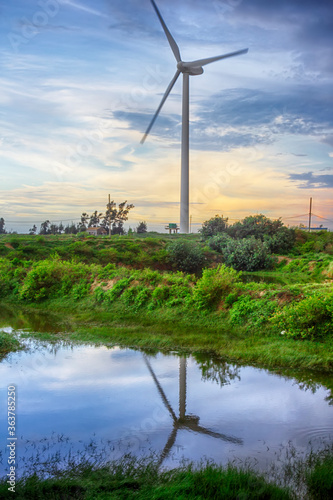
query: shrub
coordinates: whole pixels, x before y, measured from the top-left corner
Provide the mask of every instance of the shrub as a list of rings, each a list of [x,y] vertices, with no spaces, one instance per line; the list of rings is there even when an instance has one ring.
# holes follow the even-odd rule
[[[273,256],[269,252],[265,244],[260,240],[259,240],[252,237],[240,240],[227,240],[225,245],[222,249],[223,254],[226,265],[230,266],[239,271],[246,271],[250,272],[265,269],[269,269],[274,266],[275,260]]]
[[[195,273],[201,270],[204,264],[204,256],[200,248],[199,248],[192,243],[191,242],[178,240],[171,243],[168,247],[168,251],[169,259],[174,268],[180,271],[187,273]]]
[[[216,251],[220,253],[223,253],[223,248],[225,248],[228,242],[232,241],[232,238],[226,234],[220,234],[209,238],[208,243],[208,244],[211,249]]]
[[[152,295],[152,291],[150,288],[146,287],[142,287],[138,293],[137,294],[134,300],[135,309],[138,310],[142,309],[145,305],[146,306]]]
[[[31,301],[39,301],[68,294],[75,284],[86,285],[90,280],[91,269],[87,265],[70,262],[62,262],[57,257],[41,261],[33,265],[32,269],[28,272],[26,277],[20,290],[20,298]]]
[[[246,238],[252,236],[258,239],[264,240],[265,236],[270,237],[274,236],[281,232],[289,231],[289,229],[284,227],[282,222],[280,219],[272,220],[261,214],[253,216],[249,216],[244,219],[240,222],[237,222],[228,228],[228,234],[237,239],[241,239]]]
[[[230,319],[232,324],[241,325],[247,323],[253,326],[260,326],[267,322],[268,320],[276,310],[278,306],[276,302],[262,298],[260,299],[254,299],[249,295],[242,296],[234,303],[230,312]]]
[[[123,278],[119,280],[112,286],[112,288],[111,289],[105,292],[105,300],[110,303],[113,303],[123,292],[129,285],[131,281],[131,278]]]
[[[220,265],[215,269],[205,269],[202,276],[198,281],[193,292],[193,300],[197,308],[201,310],[207,310],[212,308],[218,304],[221,300],[229,295],[233,290],[235,284],[239,282],[239,274],[233,269],[229,268],[224,265]]]
[[[273,236],[264,235],[264,239],[267,248],[270,252],[275,253],[282,253],[289,252],[292,248],[294,244],[295,240],[295,232],[292,230],[285,227],[281,227],[277,233],[272,235]]]
[[[201,229],[199,231],[204,239],[215,236],[226,231],[228,224],[227,226],[228,219],[224,219],[223,216],[215,215],[215,217],[214,217],[209,220],[204,222]]]
[[[275,315],[272,319],[273,324],[279,327],[280,331],[285,331],[286,336],[298,339],[321,340],[326,336],[332,333],[333,294],[333,293],[328,294],[326,297],[319,293],[317,293],[298,302],[290,304],[284,307],[283,311]]]

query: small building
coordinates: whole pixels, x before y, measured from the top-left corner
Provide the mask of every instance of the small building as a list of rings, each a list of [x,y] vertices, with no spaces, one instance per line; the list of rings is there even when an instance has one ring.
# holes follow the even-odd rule
[[[178,232],[179,228],[176,223],[170,223],[164,228],[167,229],[169,232],[169,234],[174,233],[174,234]]]
[[[101,235],[106,235],[109,233],[104,229],[106,228],[100,227],[88,227],[87,229],[87,233],[90,235],[98,236]]]

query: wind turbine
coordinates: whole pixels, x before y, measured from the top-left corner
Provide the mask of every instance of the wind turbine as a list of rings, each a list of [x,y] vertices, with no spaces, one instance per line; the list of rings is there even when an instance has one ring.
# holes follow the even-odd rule
[[[186,429],[194,432],[203,434],[229,442],[240,445],[243,445],[243,440],[239,438],[216,432],[199,425],[199,417],[195,415],[186,415],[186,359],[184,356],[180,358],[179,363],[179,417],[177,417],[171,405],[166,396],[162,387],[155,374],[148,358],[145,354],[143,354],[144,360],[149,371],[153,379],[164,404],[168,411],[173,421],[173,428],[165,446],[161,454],[157,465],[160,466],[164,460],[169,454],[176,440],[178,430],[182,429]]]
[[[168,40],[169,44],[177,62],[177,70],[166,91],[157,110],[150,123],[141,141],[143,145],[156,119],[178,78],[181,73],[183,74],[182,120],[181,164],[181,190],[180,213],[180,233],[189,233],[189,76],[201,75],[204,71],[203,66],[219,60],[247,53],[248,49],[241,50],[214,57],[196,60],[189,62],[182,61],[179,48],[176,42],[168,29],[154,0],[150,0],[153,6]]]

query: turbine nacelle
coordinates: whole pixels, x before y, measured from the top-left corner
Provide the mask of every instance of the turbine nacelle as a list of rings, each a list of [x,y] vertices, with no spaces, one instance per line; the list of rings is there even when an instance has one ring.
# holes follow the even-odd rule
[[[186,73],[192,76],[200,75],[203,74],[204,71],[202,67],[201,66],[193,67],[189,61],[188,63],[186,62],[181,61],[177,63],[177,69],[182,73]]]

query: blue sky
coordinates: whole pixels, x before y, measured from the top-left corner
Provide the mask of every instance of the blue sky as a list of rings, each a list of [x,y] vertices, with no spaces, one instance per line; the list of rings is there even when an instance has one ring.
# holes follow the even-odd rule
[[[5,218],[7,230],[24,230],[47,219],[57,222],[78,219],[83,211],[104,210],[108,194],[117,202],[127,200],[135,205],[129,222],[133,228],[139,220],[147,220],[149,229],[162,230],[165,222],[179,222],[181,102],[181,78],[176,84],[145,144],[141,145],[140,140],[175,71],[175,59],[149,0],[33,0],[0,0],[0,216]],[[333,6],[329,1],[291,0],[155,0],[181,51],[183,60],[192,60],[248,48],[250,53],[206,66],[203,76],[191,77],[190,156],[190,192],[192,227],[218,213],[235,220],[254,213],[263,213],[270,217],[282,217],[286,224],[306,222],[310,195],[313,199],[313,213],[332,221],[314,218],[314,223],[333,228],[333,82]]]

